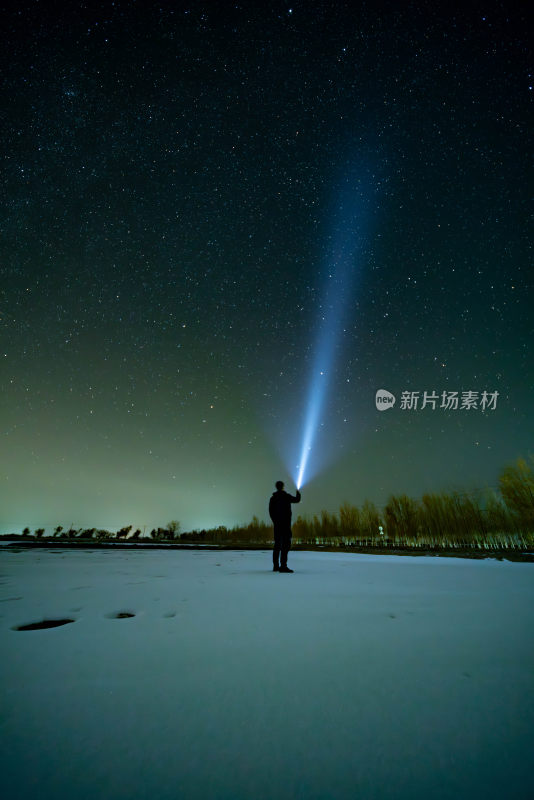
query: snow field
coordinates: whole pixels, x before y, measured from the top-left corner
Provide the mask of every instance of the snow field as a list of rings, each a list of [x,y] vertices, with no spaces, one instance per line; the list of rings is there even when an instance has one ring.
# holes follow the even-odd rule
[[[289,552],[294,575],[273,574],[270,551],[7,550],[0,547],[0,603],[2,775],[7,799],[204,800],[333,800],[531,798],[534,790],[530,760],[534,725],[533,679],[534,566],[530,564],[445,558]],[[75,622],[43,630],[17,631],[16,626],[53,618]],[[135,614],[130,618],[116,618],[121,611]]]

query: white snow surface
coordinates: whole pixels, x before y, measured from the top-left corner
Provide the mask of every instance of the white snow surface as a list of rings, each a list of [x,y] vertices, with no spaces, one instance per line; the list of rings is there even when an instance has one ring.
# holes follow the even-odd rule
[[[271,551],[80,550],[9,550],[0,547],[1,729],[1,786],[5,800],[244,800],[378,800],[511,799],[533,797],[532,743],[534,735],[534,565],[505,561],[290,551],[291,574],[272,573]],[[76,622],[44,630],[16,631],[16,626],[63,617]],[[132,618],[113,618],[114,613],[133,612]]]

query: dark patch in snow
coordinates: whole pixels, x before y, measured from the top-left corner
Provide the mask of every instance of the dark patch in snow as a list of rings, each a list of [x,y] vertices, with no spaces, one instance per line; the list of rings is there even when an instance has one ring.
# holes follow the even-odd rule
[[[135,616],[136,615],[132,612],[125,611],[122,611],[118,612],[112,612],[108,614],[104,615],[109,619],[117,619],[130,618]]]
[[[73,623],[75,620],[68,618],[67,619],[51,620],[45,620],[38,622],[20,626],[16,626],[12,628],[12,630],[21,631],[32,630],[36,630],[56,627],[64,625],[69,623]]]

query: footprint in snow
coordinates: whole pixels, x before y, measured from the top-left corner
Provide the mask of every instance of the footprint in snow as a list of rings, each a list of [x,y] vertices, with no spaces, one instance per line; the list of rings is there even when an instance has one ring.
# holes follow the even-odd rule
[[[73,623],[75,620],[67,618],[66,619],[46,620],[41,621],[13,627],[12,630],[19,631],[36,630],[56,627],[64,625],[69,623]]]

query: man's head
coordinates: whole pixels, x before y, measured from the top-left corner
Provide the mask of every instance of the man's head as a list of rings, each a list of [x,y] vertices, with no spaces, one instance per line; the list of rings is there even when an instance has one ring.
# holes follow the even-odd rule
[[[283,482],[279,480],[275,484],[275,486],[278,491],[282,491],[284,488],[284,482]]]

